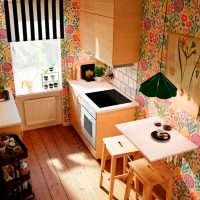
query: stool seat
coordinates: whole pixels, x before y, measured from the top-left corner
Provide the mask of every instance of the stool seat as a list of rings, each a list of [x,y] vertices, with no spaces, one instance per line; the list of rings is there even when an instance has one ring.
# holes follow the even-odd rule
[[[138,194],[139,190],[139,183],[141,182],[143,185],[143,190],[142,194],[143,200],[147,200],[152,199],[152,195],[155,196],[153,189],[154,189],[154,186],[159,185],[164,186],[163,189],[165,189],[166,194],[166,198],[164,199],[171,200],[172,180],[173,175],[174,177],[174,173],[170,171],[167,167],[163,165],[161,161],[150,163],[144,158],[130,162],[129,164],[130,168],[129,169],[128,181],[127,182],[125,196],[124,200],[128,200],[130,192],[132,181],[134,176],[134,179],[135,189]]]
[[[141,179],[144,184],[148,184],[154,185],[165,182],[168,178],[170,178],[174,176],[174,173],[172,172],[159,161],[151,163],[149,163],[144,157],[143,159],[139,159],[129,163],[130,167],[132,168],[134,172],[138,177],[140,179]]]
[[[113,196],[114,184],[114,179],[119,178],[126,178],[128,175],[127,169],[128,161],[128,156],[132,156],[135,158],[137,152],[138,154],[138,149],[123,135],[119,135],[121,136],[116,136],[105,138],[103,138],[103,142],[102,157],[101,162],[100,181],[99,186],[102,187],[103,178],[103,174],[105,169],[105,165],[107,157],[109,156],[111,157],[111,161],[110,180],[110,185],[109,196],[109,200],[112,200]],[[117,159],[119,158],[123,158],[123,172],[121,175],[117,175],[116,177],[115,171],[116,173],[116,169]]]
[[[107,149],[110,154],[110,155],[115,156],[120,156],[120,157],[126,154],[127,154],[131,153],[136,152],[139,150],[123,135],[118,135],[120,136],[116,136],[105,138],[103,138],[103,142],[105,143]]]

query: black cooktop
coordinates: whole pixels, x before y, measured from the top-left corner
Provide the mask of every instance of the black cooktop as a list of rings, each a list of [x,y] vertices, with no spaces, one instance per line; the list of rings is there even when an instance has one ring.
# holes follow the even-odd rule
[[[130,100],[121,94],[116,90],[114,89],[110,89],[112,90],[97,91],[99,92],[86,93],[86,94],[97,106],[101,108],[110,106],[122,104],[131,102]]]

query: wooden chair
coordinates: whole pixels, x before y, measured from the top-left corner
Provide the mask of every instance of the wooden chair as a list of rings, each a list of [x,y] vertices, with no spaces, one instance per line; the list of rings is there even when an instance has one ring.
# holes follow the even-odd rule
[[[128,200],[129,199],[130,191],[132,183],[134,176],[134,181],[135,189],[137,193],[139,192],[139,188],[140,182],[141,182],[143,186],[142,197],[143,200],[151,200],[153,196],[159,199],[160,194],[156,193],[156,188],[158,188],[158,186],[162,186],[160,187],[165,190],[166,194],[165,200],[171,200],[172,196],[172,179],[174,175],[174,173],[172,172],[159,161],[151,163],[150,163],[144,158],[130,162],[129,165],[130,165],[128,178],[126,188],[124,200]]]
[[[103,138],[102,161],[101,159],[101,163],[100,180],[100,187],[102,187],[103,177],[103,173],[105,169],[106,158],[107,159],[109,155],[111,158],[110,182],[109,199],[111,200],[113,197],[114,183],[114,179],[117,178],[124,178],[128,176],[128,173],[126,169],[128,165],[128,156],[136,156],[136,154],[138,151],[138,149],[123,135],[119,135],[121,136],[116,136],[105,138]],[[115,175],[116,167],[116,163],[118,158],[123,158],[123,174],[117,176]]]

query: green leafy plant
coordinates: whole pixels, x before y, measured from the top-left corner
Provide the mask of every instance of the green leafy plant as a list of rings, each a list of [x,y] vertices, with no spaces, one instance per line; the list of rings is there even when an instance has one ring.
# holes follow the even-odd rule
[[[99,77],[103,76],[106,70],[104,67],[95,67],[94,70],[95,76]]]

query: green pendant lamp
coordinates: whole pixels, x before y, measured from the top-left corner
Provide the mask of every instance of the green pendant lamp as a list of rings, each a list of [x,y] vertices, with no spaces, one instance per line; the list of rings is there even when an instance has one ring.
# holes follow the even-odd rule
[[[152,77],[141,84],[140,89],[139,91],[143,93],[145,96],[150,97],[157,97],[161,99],[167,99],[173,97],[175,97],[177,93],[177,89],[170,81],[165,75],[160,72],[152,76]]]
[[[157,97],[161,99],[168,99],[177,95],[177,89],[170,81],[162,72],[159,72],[141,84],[140,87],[139,91],[143,93],[145,96],[150,97]],[[162,63],[163,48],[165,39],[165,26],[167,14],[167,8],[168,2],[167,0],[166,5],[164,21],[164,27],[163,40],[161,54],[161,62],[160,67]],[[161,70],[161,67],[160,68]]]

